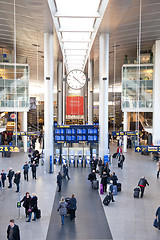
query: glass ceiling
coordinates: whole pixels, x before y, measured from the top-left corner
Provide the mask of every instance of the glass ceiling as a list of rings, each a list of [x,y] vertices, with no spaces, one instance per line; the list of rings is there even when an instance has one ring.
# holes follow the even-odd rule
[[[77,69],[84,70],[85,64],[87,60],[89,53],[91,45],[93,42],[93,34],[99,29],[95,29],[95,24],[97,20],[101,17],[99,10],[100,6],[104,0],[54,0],[56,8],[56,12],[54,16],[58,20],[59,26],[57,30],[60,34],[60,40],[62,44],[64,60],[66,66],[67,72],[72,71],[70,70]]]

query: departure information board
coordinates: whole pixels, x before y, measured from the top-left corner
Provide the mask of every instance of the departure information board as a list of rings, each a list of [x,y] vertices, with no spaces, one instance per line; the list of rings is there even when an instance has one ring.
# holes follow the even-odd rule
[[[98,141],[99,127],[96,125],[61,125],[63,126],[56,125],[58,126],[54,126],[54,142],[57,143],[65,143],[63,142],[72,143],[79,143],[83,142],[92,143],[97,143]]]

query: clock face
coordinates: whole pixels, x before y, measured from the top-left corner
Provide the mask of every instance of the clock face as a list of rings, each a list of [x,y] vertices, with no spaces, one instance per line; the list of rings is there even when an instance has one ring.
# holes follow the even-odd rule
[[[75,90],[82,89],[80,88],[84,87],[86,81],[86,77],[84,73],[80,70],[73,70],[69,72],[67,76],[67,82],[70,88]]]

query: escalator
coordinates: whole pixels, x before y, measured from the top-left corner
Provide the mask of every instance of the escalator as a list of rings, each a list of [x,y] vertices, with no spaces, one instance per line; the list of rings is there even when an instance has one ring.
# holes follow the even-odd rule
[[[139,120],[143,128],[146,132],[151,133],[153,132],[152,119],[150,116],[148,119],[147,115],[145,118],[144,114],[140,113],[139,116]]]

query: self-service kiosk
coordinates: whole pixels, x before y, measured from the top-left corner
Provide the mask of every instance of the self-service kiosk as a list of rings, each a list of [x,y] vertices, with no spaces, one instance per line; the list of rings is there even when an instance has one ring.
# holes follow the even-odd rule
[[[81,150],[79,151],[78,152],[78,165],[76,166],[80,167],[83,167],[83,155]]]
[[[62,164],[67,163],[67,150],[62,150]]]
[[[60,149],[56,149],[55,163],[58,164],[60,163]]]
[[[86,167],[90,167],[90,162],[91,156],[90,151],[86,151]]]
[[[69,166],[72,167],[70,166],[75,167],[75,155],[73,150],[70,150],[69,159]]]

